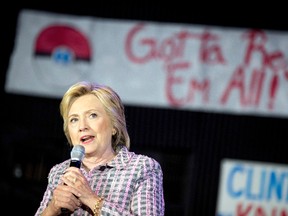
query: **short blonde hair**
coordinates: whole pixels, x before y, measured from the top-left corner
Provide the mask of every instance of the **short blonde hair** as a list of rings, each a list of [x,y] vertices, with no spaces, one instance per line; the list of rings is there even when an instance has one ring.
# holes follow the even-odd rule
[[[73,85],[67,90],[62,99],[60,103],[60,113],[63,119],[63,129],[66,137],[70,145],[72,144],[68,129],[68,114],[72,104],[78,98],[84,95],[91,94],[96,96],[102,104],[112,123],[112,127],[116,130],[116,134],[112,136],[112,148],[116,151],[118,145],[125,145],[129,150],[130,146],[130,138],[127,130],[125,114],[124,110],[124,106],[119,96],[111,87],[90,82],[84,81],[77,83]]]

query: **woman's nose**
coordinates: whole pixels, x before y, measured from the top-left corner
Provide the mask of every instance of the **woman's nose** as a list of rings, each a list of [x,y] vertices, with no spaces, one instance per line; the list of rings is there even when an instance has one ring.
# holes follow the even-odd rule
[[[86,127],[80,127],[79,130],[80,132],[87,131],[89,129]]]
[[[79,130],[80,132],[88,130],[88,128],[87,124],[85,120],[81,120],[79,126]]]

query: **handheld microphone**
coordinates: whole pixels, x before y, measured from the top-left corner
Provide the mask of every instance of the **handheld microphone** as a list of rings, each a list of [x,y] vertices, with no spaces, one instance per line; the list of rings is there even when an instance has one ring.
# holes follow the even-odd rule
[[[71,157],[70,167],[75,167],[79,168],[81,167],[82,159],[84,158],[85,154],[85,148],[81,145],[75,145],[71,151],[70,155]]]
[[[82,159],[84,158],[85,154],[85,148],[81,145],[74,145],[74,147],[72,149],[70,153],[71,159],[70,163],[70,167],[75,167],[79,168],[81,167]],[[64,214],[68,214],[70,211],[68,209],[62,208],[61,211]]]

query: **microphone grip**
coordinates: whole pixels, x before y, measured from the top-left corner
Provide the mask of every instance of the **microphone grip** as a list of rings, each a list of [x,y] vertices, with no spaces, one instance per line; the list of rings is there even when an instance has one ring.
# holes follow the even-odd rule
[[[70,215],[72,213],[69,209],[63,208],[61,208],[61,216],[62,214],[66,215]]]
[[[71,160],[70,165],[70,167],[74,167],[79,168],[81,167],[81,161],[79,160]]]
[[[80,168],[81,166],[81,161],[79,160],[71,160],[70,165],[70,167],[75,167]],[[69,209],[63,208],[61,208],[61,214],[67,215],[65,214],[70,215],[72,213]]]

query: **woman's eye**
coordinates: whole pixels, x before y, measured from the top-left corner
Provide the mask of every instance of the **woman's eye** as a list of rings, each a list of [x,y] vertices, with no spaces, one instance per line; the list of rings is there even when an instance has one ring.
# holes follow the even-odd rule
[[[70,121],[71,123],[75,123],[77,120],[77,118],[71,118]]]
[[[97,116],[97,114],[95,113],[91,113],[90,116],[90,118],[96,118]]]

